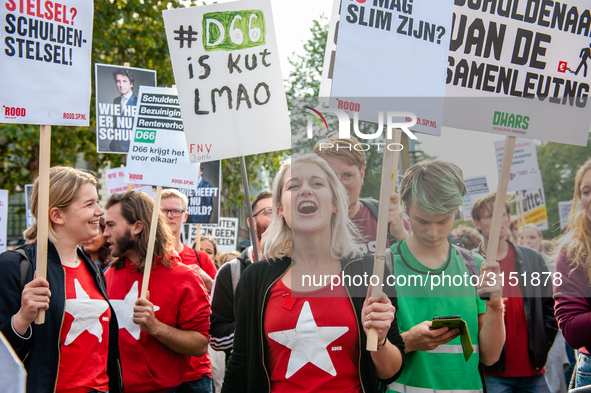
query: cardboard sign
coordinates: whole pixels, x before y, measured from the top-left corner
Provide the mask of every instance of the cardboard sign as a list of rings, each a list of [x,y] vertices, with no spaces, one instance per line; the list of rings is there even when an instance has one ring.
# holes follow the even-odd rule
[[[591,63],[589,2],[584,0],[571,0],[567,2],[531,1],[496,2],[455,0],[453,23],[447,68],[447,80],[446,97],[445,109],[444,125],[450,127],[578,145],[586,145],[591,121],[591,112],[588,107],[587,96],[590,90],[589,79],[591,72],[587,70]]]
[[[189,215],[185,224],[217,224],[219,220],[220,205],[221,165],[221,160],[199,164],[201,173],[199,179],[197,179],[197,190],[187,189],[178,189],[187,196],[189,201],[187,212]]]
[[[58,3],[47,0],[6,0],[0,7],[0,27],[2,42],[0,53],[0,68],[2,75],[0,79],[0,123],[38,124],[44,125],[88,126],[91,89],[91,52],[93,17],[93,2],[88,0],[62,0]]]
[[[96,137],[97,153],[115,153],[126,154],[129,150],[129,146],[132,135],[134,119],[137,113],[139,86],[156,86],[156,71],[137,68],[102,64],[95,64],[96,96]]]
[[[126,170],[125,166],[118,168],[113,168],[105,170],[105,180],[107,191],[107,197],[110,197],[112,194],[126,192],[127,190],[127,183],[125,182]],[[147,185],[132,183],[132,189],[145,192],[153,198],[155,194],[152,187]]]
[[[464,221],[472,220],[471,212],[471,208],[474,202],[480,195],[485,194],[490,192],[486,176],[480,176],[476,177],[473,177],[463,180],[467,188],[467,193],[463,199],[462,212]]]
[[[31,226],[33,223],[35,219],[32,213],[31,206],[31,199],[33,187],[33,184],[28,184],[24,186],[25,205],[26,215],[26,224],[27,228]]]
[[[572,208],[573,202],[574,201],[559,201],[558,204],[559,217],[560,221],[560,227],[562,231],[568,224],[568,220],[569,214]]]
[[[7,239],[7,232],[8,210],[8,190],[0,190],[0,252],[6,251]]]
[[[354,112],[359,112],[359,120],[376,123],[378,111],[410,111],[419,118],[412,130],[435,135],[440,135],[443,116],[443,98],[445,94],[447,55],[451,35],[453,0],[414,0],[416,1],[342,2],[338,34],[338,41],[332,81],[331,107],[341,109],[345,102],[354,102]],[[350,97],[381,97],[378,100]],[[426,97],[434,99],[427,102]]]
[[[163,13],[175,80],[178,87],[190,163],[223,159],[285,149],[289,149],[291,145],[288,113],[269,0],[242,0],[242,1],[187,8],[167,10]]]
[[[543,188],[539,188],[535,189],[523,190],[523,208],[525,215],[525,224],[534,224],[541,230],[545,230],[549,229],[545,197]],[[517,211],[518,215],[522,215],[519,209],[519,204],[517,204]]]
[[[127,164],[126,183],[140,181],[145,184],[196,189],[197,185],[196,180],[199,176],[199,165],[190,165],[186,149],[183,124],[176,89],[141,86],[139,93],[138,115],[135,119],[134,130],[134,138],[131,143]]]
[[[532,140],[517,138],[511,168],[508,186],[508,191],[517,191],[536,188],[543,188],[541,173],[538,162],[536,146]],[[503,155],[505,140],[494,142],[498,170],[500,171],[501,163]]]
[[[201,236],[210,236],[214,238],[218,245],[218,253],[236,251],[238,248],[238,218],[228,218],[220,217],[218,225],[201,225]],[[183,237],[185,245],[192,246],[196,238],[196,224],[186,224],[184,227],[184,235]]]

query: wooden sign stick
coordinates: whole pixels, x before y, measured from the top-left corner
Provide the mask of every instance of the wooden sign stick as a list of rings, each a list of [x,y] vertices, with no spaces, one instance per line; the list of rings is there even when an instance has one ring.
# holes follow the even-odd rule
[[[519,191],[517,192],[518,196],[518,200],[520,215],[520,227],[523,227],[525,224],[525,214],[523,206],[523,191]]]
[[[39,155],[39,176],[38,191],[39,195],[38,199],[37,216],[37,243],[36,268],[37,278],[47,278],[47,272],[48,234],[49,216],[48,212],[49,208],[49,181],[50,159],[51,129],[51,125],[40,125]],[[45,323],[45,310],[40,309],[35,320],[36,325]]]
[[[200,249],[201,226],[200,224],[196,224],[196,236],[195,245],[195,249],[198,250]],[[213,262],[215,262],[214,260]]]
[[[252,247],[253,245],[254,262],[259,262],[259,252],[257,244],[257,239],[255,229],[254,219],[252,209],[250,198],[249,184],[246,170],[246,166],[244,156],[240,156],[240,163],[245,199],[245,203],[247,207],[248,218],[250,225],[249,230]]]
[[[127,190],[130,191],[133,189],[132,184],[133,183],[127,183]],[[128,62],[124,62],[124,67],[130,67],[130,63]]]
[[[387,239],[387,231],[389,230],[388,215],[390,200],[390,194],[395,191],[399,155],[399,151],[391,151],[387,148],[388,142],[386,138],[384,148],[380,193],[377,228],[376,250],[375,248],[373,275],[378,277],[378,286],[372,286],[371,297],[377,296],[382,293],[383,280]],[[378,346],[378,333],[375,328],[371,328],[368,332],[366,347],[367,351],[376,351]],[[400,143],[401,137],[401,129],[394,129],[394,143]]]
[[[158,221],[158,217],[160,210],[160,203],[162,190],[162,186],[158,185],[156,190],[156,194],[154,200],[154,206],[151,221],[147,252],[143,275],[141,293],[140,297],[145,299],[147,294],[152,265],[154,249],[154,245],[157,229]]]
[[[488,246],[486,252],[485,264],[496,260],[502,219],[505,212],[505,204],[506,196],[515,146],[516,137],[511,136],[507,136],[505,143],[499,179],[492,218],[491,228],[489,236]]]

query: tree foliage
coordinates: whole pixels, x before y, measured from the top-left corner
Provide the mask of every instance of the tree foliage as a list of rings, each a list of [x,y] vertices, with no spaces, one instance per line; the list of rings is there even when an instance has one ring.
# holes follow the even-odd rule
[[[93,62],[109,64],[121,64],[128,62],[131,66],[156,70],[159,86],[171,86],[174,82],[162,15],[162,10],[184,6],[188,3],[180,0],[159,1],[155,0],[94,0],[94,11],[92,57]],[[0,174],[0,188],[16,192],[19,187],[32,181],[38,173],[39,127],[31,125],[0,124],[0,154],[2,158],[2,168]],[[52,127],[51,151],[51,165],[76,165],[78,158],[83,158],[91,169],[103,168],[109,161],[113,167],[124,163],[125,156],[117,154],[100,154],[96,153],[94,66],[92,71],[92,89],[89,127],[74,127],[56,126]]]
[[[569,201],[573,199],[574,185],[574,178],[578,169],[585,161],[591,157],[591,143],[588,142],[586,147],[547,142],[537,146],[538,159],[543,181],[550,229],[544,232],[544,238],[553,238],[559,235],[560,229],[558,206],[558,201]]]

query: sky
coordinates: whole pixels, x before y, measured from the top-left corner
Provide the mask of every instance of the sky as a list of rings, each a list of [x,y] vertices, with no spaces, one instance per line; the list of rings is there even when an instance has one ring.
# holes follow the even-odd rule
[[[505,139],[500,135],[453,129],[444,127],[440,137],[421,134],[417,134],[418,139],[421,143],[421,149],[425,152],[440,159],[455,163],[463,170],[465,178],[486,175],[490,191],[496,191],[498,180],[498,175],[494,151],[494,142]],[[304,54],[303,45],[311,36],[310,30],[313,20],[317,19],[323,14],[329,21],[332,8],[333,0],[302,0],[295,2],[284,0],[271,0],[275,28],[283,76],[286,80],[292,68],[287,59],[295,53]]]

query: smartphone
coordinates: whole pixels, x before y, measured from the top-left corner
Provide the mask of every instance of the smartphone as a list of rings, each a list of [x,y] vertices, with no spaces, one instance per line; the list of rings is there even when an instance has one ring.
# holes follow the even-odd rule
[[[460,328],[462,326],[463,322],[459,315],[454,315],[452,316],[442,316],[433,318],[432,324],[430,328],[432,330],[438,329],[443,327],[447,327],[451,330],[452,329]]]

